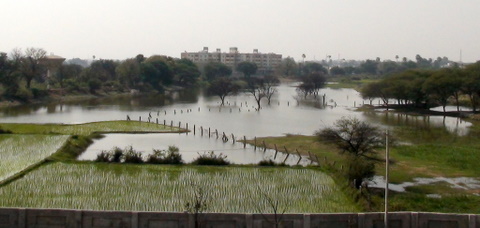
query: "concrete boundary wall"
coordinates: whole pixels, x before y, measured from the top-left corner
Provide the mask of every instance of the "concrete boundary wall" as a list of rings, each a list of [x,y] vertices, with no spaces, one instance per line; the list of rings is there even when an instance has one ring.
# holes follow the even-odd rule
[[[71,210],[53,209],[0,208],[0,228],[118,228],[195,228],[195,220],[193,214],[168,212],[142,212],[108,211]],[[383,213],[347,213],[325,214],[285,214],[280,218],[272,214],[247,214],[225,213],[207,213],[199,215],[200,227],[207,228],[266,228],[275,227],[275,221],[281,221],[278,227],[283,228],[383,228]],[[409,212],[389,213],[389,228],[480,228],[480,215],[466,214],[452,214]]]

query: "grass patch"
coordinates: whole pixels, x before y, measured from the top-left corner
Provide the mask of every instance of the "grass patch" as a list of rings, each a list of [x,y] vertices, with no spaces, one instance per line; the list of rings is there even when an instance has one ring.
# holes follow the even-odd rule
[[[81,124],[34,124],[12,123],[1,123],[0,128],[11,131],[17,134],[52,134],[75,135],[89,135],[96,132],[99,133],[120,133],[124,132],[133,133],[137,132],[142,133],[155,133],[184,131],[185,130],[175,127],[171,127],[154,123],[134,121],[106,121],[102,122],[96,122]]]
[[[461,195],[445,196],[441,198],[430,198],[423,194],[413,193],[395,193],[390,199],[390,211],[412,211],[435,212],[453,213],[457,213],[480,214],[480,197],[476,196]]]
[[[346,163],[345,162],[342,156],[334,145],[318,142],[316,136],[292,135],[288,135],[283,137],[271,137],[257,138],[257,147],[263,147],[263,141],[265,141],[266,148],[275,149],[276,144],[278,151],[283,152],[296,153],[298,149],[298,152],[303,155],[309,156],[309,151],[315,159],[318,158],[321,166],[334,164],[338,167]],[[253,144],[256,142],[253,140],[247,140],[247,143]]]
[[[251,213],[260,211],[264,213],[272,212],[270,208],[266,205],[263,193],[275,200],[279,201],[280,208],[285,206],[287,213],[358,212],[358,206],[347,196],[341,191],[332,178],[322,172],[309,169],[277,168],[218,167],[192,166],[127,165],[113,164],[87,163],[72,163],[66,164],[58,162],[45,165],[18,180],[0,188],[0,207],[66,208],[77,209],[109,210],[162,211],[184,211],[185,202],[191,201],[193,194],[194,186],[201,186],[209,195],[209,205],[206,211],[213,212],[228,212]]]

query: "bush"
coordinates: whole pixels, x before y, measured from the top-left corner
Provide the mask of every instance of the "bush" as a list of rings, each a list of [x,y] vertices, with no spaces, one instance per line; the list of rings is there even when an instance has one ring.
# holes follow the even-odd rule
[[[44,90],[36,88],[31,88],[31,91],[34,98],[38,98],[47,97],[49,95],[47,90]]]
[[[366,159],[362,157],[357,157],[350,155],[346,155],[350,158],[347,159],[347,163],[348,167],[345,172],[345,175],[348,179],[353,185],[356,189],[359,189],[362,183],[363,182],[367,180],[371,180],[372,178],[375,174],[375,165],[373,161]]]
[[[1,127],[0,129],[0,134],[10,134],[13,132],[9,130],[3,130]]]
[[[199,155],[193,162],[192,160],[191,164],[198,165],[229,165],[230,163],[226,158],[227,156],[221,153],[217,155],[212,151]]]
[[[267,159],[269,160],[263,160],[258,163],[258,166],[287,166],[286,164],[282,162],[283,163],[277,163],[271,159]]]
[[[178,148],[174,146],[169,146],[168,150],[153,150],[154,153],[148,157],[147,162],[147,163],[158,164],[183,164],[182,156],[181,155]]]
[[[30,90],[23,87],[19,87],[14,96],[14,98],[25,102],[33,98],[33,94],[32,93]]]
[[[97,159],[96,157],[95,162],[110,162],[110,155],[109,151],[102,150],[100,154],[97,154]]]
[[[124,162],[127,163],[135,163],[137,164],[142,163],[144,162],[141,153],[134,150],[132,146],[128,147],[127,147],[124,152]]]
[[[123,150],[117,147],[115,147],[110,151],[109,158],[109,162],[115,162],[117,163],[121,162],[123,155]]]
[[[88,82],[88,86],[90,93],[95,94],[96,92],[96,90],[100,89],[102,85],[102,81],[98,80],[100,79],[95,78],[94,79],[90,79]]]

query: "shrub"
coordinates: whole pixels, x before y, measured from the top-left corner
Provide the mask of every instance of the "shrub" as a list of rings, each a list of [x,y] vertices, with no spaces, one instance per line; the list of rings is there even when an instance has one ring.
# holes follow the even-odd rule
[[[1,127],[0,129],[0,134],[10,134],[13,132],[9,130],[3,130]]]
[[[31,92],[34,98],[38,98],[47,97],[49,95],[47,90],[44,90],[36,88],[31,88]]]
[[[198,156],[193,162],[192,160],[191,164],[198,165],[229,165],[230,163],[226,158],[227,156],[221,153],[217,155],[212,151],[203,154],[199,154],[199,158]]]
[[[178,148],[174,146],[169,146],[168,150],[153,150],[154,153],[149,156],[147,160],[147,163],[158,164],[183,164],[182,156],[181,155]]]
[[[109,160],[110,162],[114,162],[118,163],[121,162],[123,155],[124,150],[123,152],[123,150],[117,147],[114,147],[110,152],[109,156]]]
[[[282,162],[283,163],[277,163],[271,159],[267,159],[269,160],[263,160],[258,163],[258,166],[287,166],[286,164]]]
[[[128,147],[127,147],[124,152],[124,162],[127,163],[142,163],[144,162],[142,157],[141,153],[134,150],[132,146]]]
[[[102,150],[101,153],[97,154],[97,159],[96,157],[95,162],[110,162],[110,155],[109,151]]]

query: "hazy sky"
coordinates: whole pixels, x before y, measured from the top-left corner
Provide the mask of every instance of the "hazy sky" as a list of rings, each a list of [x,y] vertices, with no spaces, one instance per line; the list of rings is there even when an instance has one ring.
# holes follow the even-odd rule
[[[199,51],[205,46],[214,51],[217,47],[227,52],[229,47],[238,47],[240,52],[251,52],[255,48],[264,53],[274,52],[300,60],[303,52],[308,60],[319,60],[330,54],[333,59],[373,59],[377,58],[394,60],[396,55],[413,59],[416,54],[430,58],[447,56],[451,60],[458,61],[462,49],[462,61],[469,62],[480,60],[480,2],[476,0],[241,0],[75,0],[0,0],[0,51],[8,53],[14,48],[38,47],[67,58],[75,57],[89,59],[94,55],[98,58],[109,59],[126,59],[141,53],[147,56],[159,54],[177,57],[184,51]]]

